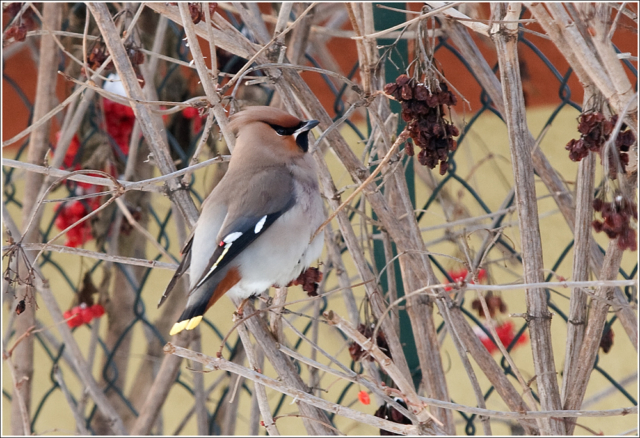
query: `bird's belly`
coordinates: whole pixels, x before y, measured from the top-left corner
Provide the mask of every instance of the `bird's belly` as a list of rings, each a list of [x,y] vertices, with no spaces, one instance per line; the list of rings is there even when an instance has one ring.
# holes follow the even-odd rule
[[[320,202],[320,210],[315,208],[305,209],[300,206],[296,206],[284,214],[260,237],[250,245],[250,251],[243,251],[237,259],[242,280],[226,293],[232,296],[243,298],[262,292],[273,285],[280,286],[285,286],[291,281],[295,279],[321,255],[323,243],[323,233],[319,233],[313,242],[309,245],[310,238],[323,221],[324,217]]]

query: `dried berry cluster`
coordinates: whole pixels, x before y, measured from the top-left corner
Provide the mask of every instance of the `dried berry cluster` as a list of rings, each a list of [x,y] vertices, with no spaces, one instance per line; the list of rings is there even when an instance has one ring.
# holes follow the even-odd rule
[[[376,338],[376,344],[384,354],[391,358],[391,355],[387,341],[382,330],[378,330]],[[357,362],[365,355],[365,351],[355,341],[349,345],[349,352],[353,361]],[[363,324],[358,324],[358,331],[366,337],[371,339],[376,324],[371,324],[367,326]],[[374,361],[373,357],[367,354],[368,361]]]
[[[3,35],[3,40],[7,40],[13,38],[17,41],[24,41],[26,38],[27,32],[36,28],[35,22],[33,18],[33,12],[31,8],[27,8],[24,12]],[[3,22],[10,23],[23,7],[24,3],[9,3],[3,10]]]
[[[198,3],[188,3],[189,10],[191,18],[194,24],[197,24],[202,21],[205,22],[206,18],[202,8],[202,5]],[[210,2],[209,5],[210,17],[213,17],[218,5],[216,2]],[[177,6],[177,2],[170,2],[169,5]]]
[[[603,221],[595,220],[591,223],[596,232],[604,232],[611,239],[618,238],[617,243],[619,248],[622,250],[628,249],[632,251],[637,251],[636,231],[630,227],[630,223],[631,217],[638,221],[637,203],[624,199],[623,195],[617,195],[613,202],[605,202],[600,199],[595,199],[592,204],[595,211],[600,213]]]
[[[290,282],[288,286],[301,285],[303,290],[308,293],[306,294],[310,297],[318,296],[317,292],[319,284],[323,277],[323,273],[317,268],[313,267],[309,267],[309,268],[300,274],[298,278]]]
[[[448,168],[448,152],[456,149],[457,145],[453,137],[459,136],[459,130],[451,123],[444,119],[444,106],[451,106],[457,104],[457,99],[454,94],[449,91],[447,85],[442,82],[438,83],[440,90],[432,93],[425,85],[403,74],[398,77],[395,83],[387,84],[384,88],[385,93],[391,96],[402,104],[402,118],[408,124],[407,128],[413,141],[421,150],[418,154],[418,160],[421,164],[433,169],[440,163],[439,171],[441,175],[445,174]],[[405,150],[409,156],[415,155],[412,143],[408,141]]]
[[[503,314],[507,312],[507,307],[501,297],[493,294],[489,292],[485,298],[485,299],[491,318],[493,318],[497,312]],[[478,299],[472,300],[472,308],[477,312],[480,317],[486,317],[481,301]]]
[[[105,44],[101,42],[97,42],[93,47],[87,57],[87,64],[90,69],[94,71],[100,68],[100,66],[109,58],[109,52]],[[126,52],[134,68],[136,76],[140,83],[141,87],[144,87],[144,80],[139,65],[143,64],[145,59],[142,51],[132,43],[130,43],[125,45]],[[105,71],[111,71],[114,67],[113,62],[111,62],[105,67]],[[80,72],[87,77],[87,73],[83,66]]]
[[[617,115],[612,116],[608,121],[603,114],[599,112],[588,112],[580,116],[578,129],[581,134],[580,140],[571,139],[564,149],[569,150],[569,158],[573,161],[579,161],[587,156],[590,151],[599,153],[602,159],[602,148],[610,136],[618,119]],[[621,130],[616,138],[615,146],[623,171],[629,160],[628,151],[635,141],[635,137],[631,130],[627,129],[627,127],[624,123]],[[617,169],[615,158],[615,151],[610,149],[608,159],[611,164],[609,172],[610,179],[616,179]]]
[[[206,21],[206,18],[202,8],[202,5],[197,3],[189,3],[189,8],[192,20],[194,24],[198,24],[201,21]],[[209,9],[210,17],[214,17],[213,16],[217,8],[217,3],[211,2],[209,5]]]

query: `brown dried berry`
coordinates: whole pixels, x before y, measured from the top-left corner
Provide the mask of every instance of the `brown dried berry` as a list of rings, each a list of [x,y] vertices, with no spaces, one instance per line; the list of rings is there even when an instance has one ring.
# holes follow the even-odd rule
[[[290,282],[288,286],[301,285],[303,290],[306,292],[309,297],[319,296],[318,295],[317,291],[320,283],[323,277],[323,273],[319,269],[314,267],[310,267],[299,275],[297,279]]]
[[[25,311],[26,307],[25,300],[23,299],[18,302],[18,303],[15,310],[16,315],[20,315],[21,314]]]
[[[397,84],[395,83],[389,83],[384,86],[384,92],[388,95],[390,95],[395,97],[395,94],[398,88],[399,88]]]
[[[415,152],[413,143],[410,138],[405,144],[405,149],[404,147],[405,153],[409,156],[414,156]]]
[[[5,38],[8,39],[12,37],[17,41],[25,41],[27,32],[27,27],[24,22],[19,25],[14,25],[8,29],[5,35]]]
[[[188,5],[191,18],[191,19],[194,24],[198,24],[199,22],[203,20],[203,14],[201,6],[195,3],[189,3]]]
[[[413,95],[412,87],[408,84],[404,84],[406,85],[402,86],[401,93],[401,97],[403,100],[407,100],[412,99]]]
[[[382,330],[378,330],[376,337],[376,344],[380,350],[391,359],[391,355],[387,341]],[[355,341],[349,345],[349,351],[353,361],[357,361],[361,360],[365,352]],[[370,339],[373,335],[375,324],[371,324],[367,326],[362,323],[358,325],[358,331],[366,337]],[[373,356],[367,355],[368,361],[374,361]]]
[[[403,74],[399,76],[398,77],[396,80],[396,84],[400,87],[401,87],[406,84],[409,83],[410,79],[407,75]]]
[[[613,345],[613,341],[614,335],[613,330],[609,327],[609,329],[605,328],[599,345],[602,349],[604,353],[608,353]]]
[[[427,89],[424,85],[420,85],[416,87],[414,91],[414,98],[418,100],[419,101],[426,101],[429,95],[429,93]]]

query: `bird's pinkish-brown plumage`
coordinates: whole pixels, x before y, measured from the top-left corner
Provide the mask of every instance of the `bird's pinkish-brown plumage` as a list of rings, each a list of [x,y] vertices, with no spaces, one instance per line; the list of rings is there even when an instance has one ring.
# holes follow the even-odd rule
[[[184,312],[171,331],[172,335],[186,329],[192,329],[197,326],[206,310],[225,293],[242,298],[264,291],[272,285],[284,286],[294,279],[321,254],[323,236],[321,232],[310,242],[311,238],[325,218],[317,183],[313,158],[307,152],[307,132],[316,125],[317,121],[303,121],[279,109],[267,107],[251,107],[232,116],[229,125],[236,136],[236,142],[227,173],[205,201],[191,241],[175,276],[180,275],[188,269],[182,264],[187,263],[191,284],[188,301]],[[173,278],[162,300],[176,282]]]

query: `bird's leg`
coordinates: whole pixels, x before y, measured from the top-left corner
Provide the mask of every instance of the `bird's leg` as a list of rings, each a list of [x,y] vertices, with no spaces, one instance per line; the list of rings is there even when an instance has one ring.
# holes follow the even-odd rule
[[[241,302],[236,310],[236,314],[241,318],[243,318],[243,314],[244,308],[247,303],[252,297],[253,296],[249,296],[241,301]]]

